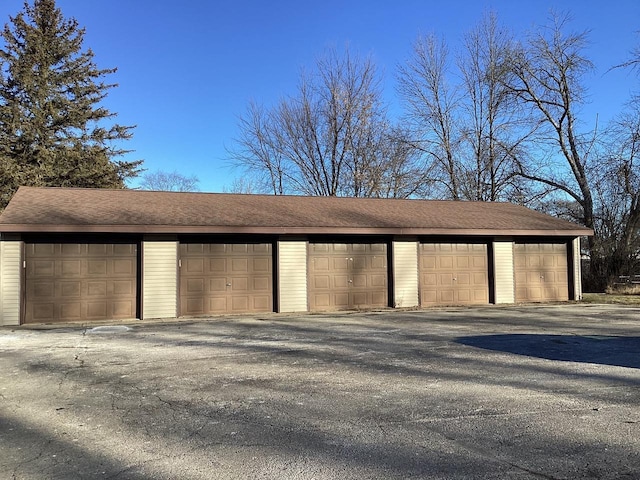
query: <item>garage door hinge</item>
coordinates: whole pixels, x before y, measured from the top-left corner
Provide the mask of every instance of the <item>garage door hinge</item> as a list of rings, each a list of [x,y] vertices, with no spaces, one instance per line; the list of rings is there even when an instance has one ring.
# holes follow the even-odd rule
[[[23,268],[26,268],[26,260],[23,260]]]
[[[180,268],[182,267],[182,263],[180,258],[178,262],[178,267]]]

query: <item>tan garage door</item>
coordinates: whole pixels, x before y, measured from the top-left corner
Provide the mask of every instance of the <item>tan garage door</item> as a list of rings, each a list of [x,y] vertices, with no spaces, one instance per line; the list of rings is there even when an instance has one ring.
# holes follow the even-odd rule
[[[420,300],[422,306],[488,304],[489,298],[487,244],[447,243],[421,243],[420,248]]]
[[[387,267],[387,245],[383,243],[370,244],[350,243],[309,243],[309,308],[313,311],[325,311],[363,308],[384,307],[388,306]]]
[[[180,244],[180,314],[189,316],[228,313],[273,312],[272,245],[267,243],[252,244],[242,243],[230,243],[226,244]]]
[[[25,244],[25,323],[44,323],[74,321],[90,321],[135,318],[137,303],[137,248],[135,244]]]
[[[560,243],[552,244],[516,243],[514,247],[515,297],[517,302],[567,301],[569,297],[567,245]]]

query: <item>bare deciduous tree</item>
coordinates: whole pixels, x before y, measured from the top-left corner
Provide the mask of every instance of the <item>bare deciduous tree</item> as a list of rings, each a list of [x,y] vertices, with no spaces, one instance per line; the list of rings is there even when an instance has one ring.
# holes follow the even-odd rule
[[[195,175],[190,176],[186,176],[175,171],[171,172],[159,171],[150,172],[146,173],[142,176],[142,180],[139,187],[145,190],[186,192],[199,190],[198,186],[199,180]]]
[[[296,95],[284,98],[277,106],[267,109],[252,103],[240,121],[240,135],[231,154],[236,164],[252,175],[267,183],[274,194],[286,193],[331,196],[404,196],[414,194],[424,176],[408,174],[416,171],[410,145],[396,146],[405,139],[394,138],[395,131],[387,119],[386,110],[382,102],[378,76],[371,58],[362,59],[347,52],[343,55],[331,51],[318,61],[314,72],[302,74]],[[401,157],[388,157],[393,153]]]
[[[566,17],[554,16],[552,25],[531,35],[527,42],[519,45],[509,60],[512,75],[506,85],[519,102],[529,110],[533,123],[531,128],[536,130],[535,140],[538,148],[529,157],[519,158],[519,174],[526,179],[544,184],[563,193],[578,203],[581,208],[581,218],[576,219],[589,228],[594,228],[593,199],[588,176],[589,155],[594,145],[594,132],[580,133],[577,117],[579,107],[586,101],[584,82],[586,74],[592,70],[592,64],[583,54],[587,39],[587,32],[565,33],[568,21]]]
[[[459,139],[455,135],[454,127],[458,96],[456,90],[450,87],[447,78],[449,65],[448,50],[445,42],[432,35],[419,37],[413,47],[413,55],[405,65],[399,67],[398,84],[398,91],[407,109],[407,117],[413,128],[413,144],[427,156],[434,183],[439,186],[443,193],[434,195],[454,199],[460,199],[458,152]]]
[[[514,41],[512,35],[500,26],[495,13],[489,13],[464,37],[464,49],[457,62],[462,75],[463,87],[465,95],[462,103],[463,117],[463,142],[467,147],[462,150],[462,154],[470,156],[465,163],[466,181],[460,183],[465,198],[473,200],[493,201],[516,198],[520,192],[516,173],[515,158],[521,154],[521,147],[527,135],[520,127],[516,105],[505,84],[510,74],[507,64]]]
[[[604,147],[600,154],[598,168],[593,169],[592,176],[594,186],[594,217],[596,238],[592,258],[590,275],[600,280],[600,288],[615,280],[618,275],[636,273],[640,267],[640,105],[632,103],[629,111],[619,116],[606,131]]]

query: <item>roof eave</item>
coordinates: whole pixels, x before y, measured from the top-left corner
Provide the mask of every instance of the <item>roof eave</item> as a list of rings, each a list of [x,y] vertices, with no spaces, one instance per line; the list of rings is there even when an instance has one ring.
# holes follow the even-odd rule
[[[281,227],[259,226],[213,226],[139,225],[85,225],[5,224],[0,226],[0,233],[71,233],[80,234],[84,233],[169,234],[251,234],[274,235],[316,235],[320,234],[349,235],[426,235],[490,237],[502,236],[507,237],[539,236],[564,237],[593,236],[593,230],[579,227],[569,229],[461,229],[437,228],[362,227],[327,226],[313,227]]]

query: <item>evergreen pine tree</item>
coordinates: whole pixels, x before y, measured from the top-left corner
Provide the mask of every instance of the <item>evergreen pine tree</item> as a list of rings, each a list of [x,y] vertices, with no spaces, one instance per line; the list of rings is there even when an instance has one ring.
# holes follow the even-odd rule
[[[0,208],[4,208],[19,185],[112,188],[124,188],[124,180],[139,174],[141,161],[119,161],[113,159],[128,152],[117,146],[118,142],[130,138],[133,128],[111,123],[115,114],[99,104],[115,84],[105,83],[104,78],[117,69],[99,69],[94,63],[91,49],[83,50],[84,31],[75,19],[65,19],[53,0],[34,0],[33,6],[25,2],[24,9],[6,24],[0,35],[4,43],[0,51]]]

